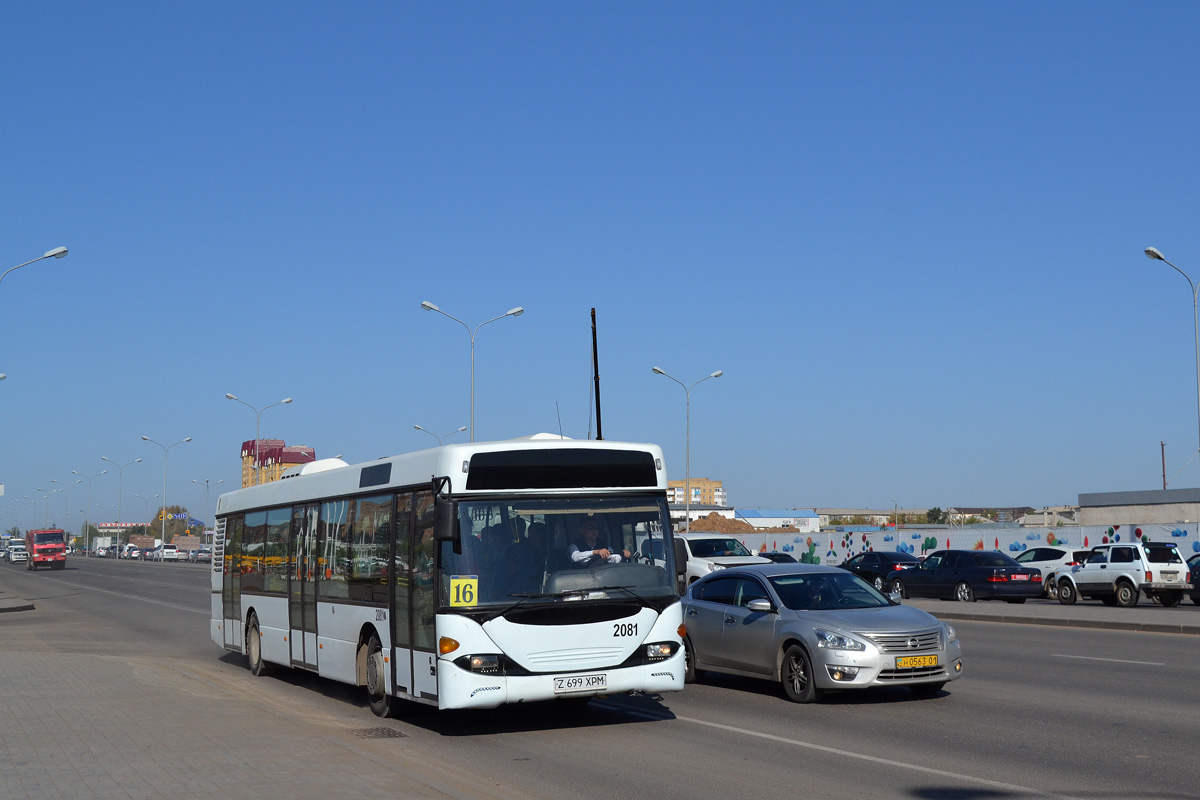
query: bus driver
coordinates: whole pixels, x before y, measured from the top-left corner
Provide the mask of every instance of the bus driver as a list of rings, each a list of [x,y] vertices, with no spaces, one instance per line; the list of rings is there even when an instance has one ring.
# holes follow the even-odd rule
[[[578,564],[586,564],[596,559],[605,560],[611,563],[619,563],[623,558],[627,560],[632,556],[629,550],[617,551],[610,549],[606,536],[601,536],[602,530],[600,521],[593,517],[588,517],[581,522],[579,527],[580,535],[571,545],[569,551],[572,562]]]

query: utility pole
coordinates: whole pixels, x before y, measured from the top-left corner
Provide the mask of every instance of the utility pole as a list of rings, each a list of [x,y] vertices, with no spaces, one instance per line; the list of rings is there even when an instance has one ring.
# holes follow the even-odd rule
[[[1163,488],[1165,492],[1167,485],[1167,481],[1165,471],[1165,442],[1160,441],[1160,446],[1162,457],[1162,468]]]

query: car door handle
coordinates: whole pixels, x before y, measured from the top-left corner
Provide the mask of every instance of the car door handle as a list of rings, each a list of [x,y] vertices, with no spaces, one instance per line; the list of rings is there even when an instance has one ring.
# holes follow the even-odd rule
[[[696,616],[698,613],[695,609],[691,608],[689,608],[687,612],[688,616]]]
[[[730,625],[734,624],[737,622],[734,618],[726,616],[725,620],[725,624]]]

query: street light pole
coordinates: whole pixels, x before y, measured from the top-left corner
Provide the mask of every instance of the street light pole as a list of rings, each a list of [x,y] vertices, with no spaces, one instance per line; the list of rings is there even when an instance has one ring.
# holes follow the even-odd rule
[[[258,485],[261,481],[259,479],[259,471],[260,467],[259,460],[260,422],[262,413],[269,408],[279,405],[292,403],[293,399],[289,397],[282,400],[259,409],[249,404],[230,393],[226,393],[225,398],[238,402],[254,411],[256,415],[256,430],[254,464],[254,485]]]
[[[92,508],[91,495],[91,480],[96,477],[106,474],[108,470],[103,470],[95,475],[89,477],[83,476],[77,470],[72,470],[72,474],[80,475],[81,479],[86,480],[88,485],[88,502],[85,523],[87,548],[85,552],[85,558],[91,556],[90,547],[90,513]]]
[[[438,436],[431,431],[428,430],[419,425],[413,425],[414,429],[425,432],[437,439],[440,447],[442,444],[444,439],[456,433],[466,431],[467,427],[466,426],[460,427],[453,431],[443,436]]]
[[[24,266],[52,257],[58,259],[65,257],[69,251],[64,247],[58,247],[47,252],[41,256],[10,268],[0,275],[0,282],[11,272]]]
[[[474,425],[475,364],[475,340],[478,330],[488,323],[510,316],[519,317],[524,313],[523,307],[518,306],[498,316],[481,323],[473,330],[463,321],[443,311],[439,307],[428,301],[423,301],[420,306],[426,310],[437,312],[455,321],[464,326],[470,335],[471,366],[470,379],[470,441],[475,442]]]
[[[210,508],[210,497],[209,493],[210,485],[210,479],[204,479],[204,483],[206,490],[206,495],[205,514]],[[216,485],[223,483],[223,479],[216,481]],[[192,478],[192,482],[198,484],[198,480]],[[215,520],[215,514],[214,516],[214,522]]]
[[[1192,290],[1194,318],[1196,353],[1197,396],[1198,412],[1198,436],[1200,436],[1200,313],[1198,313],[1198,291],[1200,287],[1183,271],[1167,259],[1155,247],[1148,247],[1143,251],[1149,259],[1162,261],[1184,276]]]
[[[653,367],[652,372],[666,377],[680,385],[685,390],[686,404],[685,454],[685,533],[690,533],[690,396],[690,392],[696,385],[712,378],[720,378],[724,371],[718,370],[688,386],[664,371],[658,367]]]
[[[159,446],[164,450],[164,480],[162,496],[163,501],[162,510],[162,539],[161,544],[165,552],[166,538],[167,498],[167,469],[169,449],[180,444],[186,443],[192,441],[191,436],[170,445],[165,445],[144,435],[143,434],[142,440],[150,442]],[[165,565],[165,557],[162,561]]]
[[[119,488],[118,503],[117,507],[118,511],[118,531],[117,535],[118,541],[123,530],[122,510],[123,490],[123,468],[142,461],[143,459],[139,458],[125,464],[118,464],[107,457],[101,456],[101,460],[114,464],[119,470]]]
[[[161,496],[157,494],[152,497],[146,497],[139,494],[135,493],[134,497],[143,500],[144,506],[144,513],[143,518],[148,520],[148,504],[149,500],[153,499],[157,499]]]

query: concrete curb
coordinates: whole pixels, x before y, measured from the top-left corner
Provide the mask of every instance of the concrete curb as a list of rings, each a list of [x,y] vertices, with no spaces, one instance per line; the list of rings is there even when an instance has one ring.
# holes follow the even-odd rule
[[[34,603],[6,592],[0,592],[0,613],[9,612],[27,611],[36,609]]]

